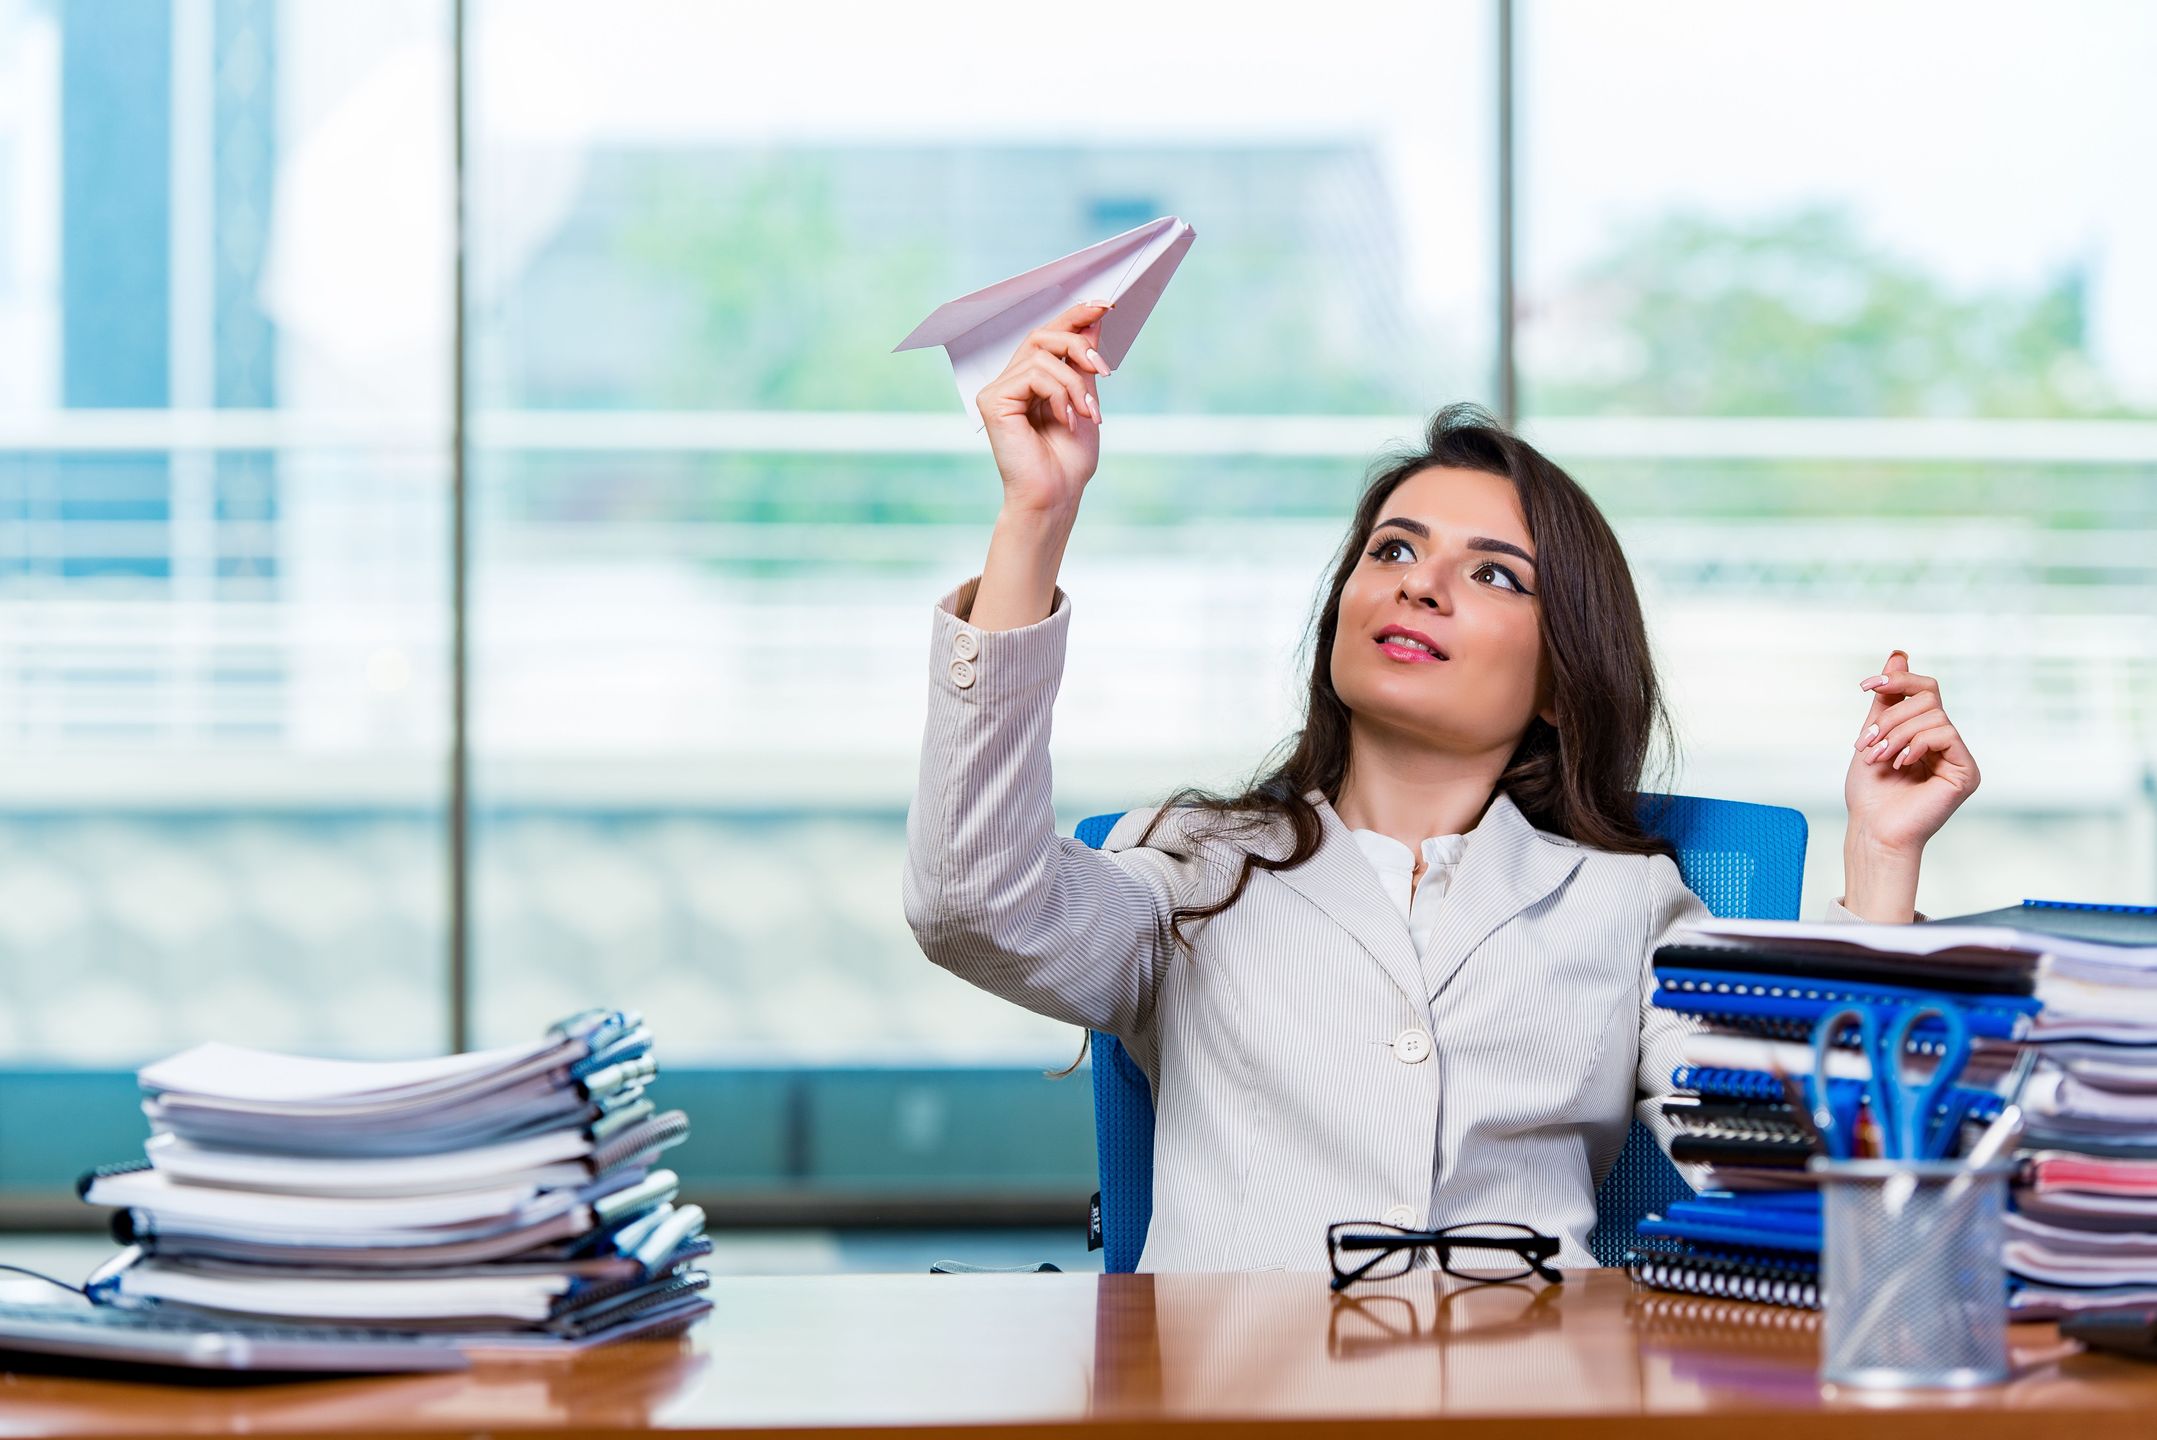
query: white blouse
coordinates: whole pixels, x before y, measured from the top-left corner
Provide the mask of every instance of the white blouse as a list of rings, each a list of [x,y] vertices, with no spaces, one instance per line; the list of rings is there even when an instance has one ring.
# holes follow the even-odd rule
[[[1454,834],[1426,837],[1420,847],[1427,867],[1421,883],[1413,881],[1415,853],[1393,837],[1366,828],[1351,831],[1378,875],[1380,883],[1407,922],[1419,960],[1424,956],[1436,928],[1443,900],[1467,844],[1466,834]],[[1828,904],[1827,920],[1862,923],[1864,918],[1846,909],[1839,895]],[[1914,912],[1913,921],[1920,924],[1932,918],[1924,912]]]
[[[1415,854],[1408,846],[1390,836],[1368,829],[1356,829],[1352,833],[1379,876],[1380,883],[1407,922],[1419,959],[1425,954],[1436,928],[1443,900],[1468,841],[1465,833],[1426,837],[1421,843],[1421,853],[1427,867],[1420,882],[1414,881]]]

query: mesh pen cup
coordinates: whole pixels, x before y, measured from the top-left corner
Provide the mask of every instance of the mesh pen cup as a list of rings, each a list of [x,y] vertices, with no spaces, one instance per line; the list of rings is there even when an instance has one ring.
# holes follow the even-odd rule
[[[1819,1182],[1823,1198],[1821,1380],[1859,1388],[1967,1388],[1999,1383],[2009,1378],[2003,1215],[2007,1180],[2016,1167],[2008,1160],[1972,1169],[1956,1161],[1814,1160],[1808,1166]]]

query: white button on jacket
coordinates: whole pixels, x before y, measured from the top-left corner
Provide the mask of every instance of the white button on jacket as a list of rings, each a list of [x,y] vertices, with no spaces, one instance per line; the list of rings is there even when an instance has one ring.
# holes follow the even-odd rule
[[[1407,1229],[1415,1227],[1417,1213],[1412,1207],[1405,1205],[1396,1205],[1385,1212],[1383,1218],[1384,1223],[1398,1228]]]
[[[977,676],[975,666],[966,659],[955,659],[950,663],[949,672],[952,683],[960,689],[967,689],[974,685]]]
[[[971,661],[978,656],[980,647],[977,635],[971,630],[960,630],[955,636],[952,643],[952,651],[958,658]]]
[[[1318,852],[1292,870],[1254,870],[1238,903],[1190,930],[1191,949],[1174,946],[1166,923],[1173,907],[1225,897],[1249,852],[1285,859],[1294,840],[1286,823],[1265,823],[1239,837],[1210,836],[1211,817],[1180,808],[1139,841],[1157,809],[1130,810],[1098,851],[1059,831],[1051,794],[1049,735],[1073,605],[1060,588],[1043,622],[982,635],[982,666],[972,687],[931,683],[917,787],[908,815],[904,910],[924,953],[957,976],[1045,1016],[1118,1035],[1151,1083],[1157,1107],[1152,1218],[1141,1270],[1324,1269],[1326,1227],[1432,1196],[1423,1225],[1516,1221],[1561,1239],[1560,1265],[1588,1266],[1595,1191],[1637,1113],[1668,1143],[1660,1103],[1683,1056],[1684,1020],[1650,1005],[1653,949],[1707,913],[1669,858],[1601,852],[1535,828],[1505,792],[1496,793],[1466,840],[1424,955],[1356,839],[1318,789],[1307,792],[1323,827]],[[967,581],[936,607],[931,664],[945,666],[979,582]],[[1412,1029],[1430,1049],[1422,1063],[1405,1063],[1401,1042]],[[1123,697],[1132,724],[1146,724],[1146,694]]]

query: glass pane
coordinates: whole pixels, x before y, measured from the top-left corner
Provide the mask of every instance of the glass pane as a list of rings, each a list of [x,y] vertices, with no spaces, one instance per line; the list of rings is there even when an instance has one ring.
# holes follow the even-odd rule
[[[1915,1],[1735,7],[1681,0],[1636,15],[1582,0],[1531,0],[1519,7],[1523,151],[1521,352],[1526,400],[1538,414],[2034,417],[2114,415],[2157,407],[2157,341],[2145,319],[2157,308],[2157,196],[2139,180],[2157,136],[2157,106],[2142,83],[2157,42],[2157,13],[2131,0],[2085,0],[2047,10],[2042,25],[1998,0],[1961,7],[1950,37],[1936,7]]]
[[[2157,900],[2157,623],[2157,270],[2157,190],[2141,182],[2157,133],[2145,58],[2157,50],[2157,13],[2123,0],[2049,8],[2038,25],[2008,5],[1961,6],[1949,34],[1936,7],[1917,3],[1750,6],[1680,3],[1624,12],[1576,0],[1534,0],[1519,7],[1523,150],[1520,356],[1527,429],[1596,492],[1618,523],[1646,597],[1686,750],[1677,789],[1802,806],[1812,816],[1807,917],[1840,891],[1841,777],[1866,708],[1855,686],[1898,647],[1931,676],[1983,770],[1983,788],[1928,849],[1922,904],[1950,915],[2034,896],[2113,901]]]
[[[1486,394],[1491,352],[1491,53],[1487,5],[1350,3],[1316,26],[1222,25],[1214,12],[1118,3],[1072,15],[1017,9],[987,27],[966,7],[617,5],[599,26],[585,6],[520,3],[476,6],[474,164],[479,507],[474,609],[479,1030],[503,1038],[603,993],[667,1016],[669,1057],[793,1064],[1064,1064],[1079,1037],[952,980],[922,958],[900,912],[904,819],[918,756],[932,603],[980,567],[998,500],[995,471],[939,352],[888,353],[938,303],[1167,213],[1192,221],[1199,239],[1105,397],[1107,452],[1065,572],[1080,618],[1056,730],[1062,825],[1251,768],[1290,725],[1294,642],[1370,452],[1442,400]],[[1139,734],[1117,718],[1123,696],[1166,693],[1173,725]]]
[[[0,1062],[127,1065],[210,1037],[355,1055],[427,1052],[446,1039],[445,886],[448,105],[446,7],[227,0],[0,2],[0,793]]]

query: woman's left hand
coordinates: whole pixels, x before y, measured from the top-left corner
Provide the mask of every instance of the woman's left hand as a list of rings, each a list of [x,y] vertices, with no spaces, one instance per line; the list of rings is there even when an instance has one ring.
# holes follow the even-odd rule
[[[1875,851],[1916,854],[1978,786],[1981,778],[1973,756],[1943,707],[1937,680],[1910,672],[1906,655],[1900,651],[1892,652],[1882,672],[1860,683],[1873,694],[1844,783],[1851,836],[1860,837]]]

